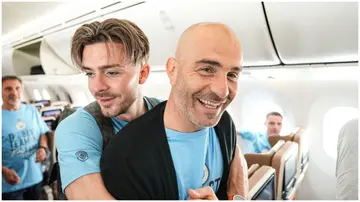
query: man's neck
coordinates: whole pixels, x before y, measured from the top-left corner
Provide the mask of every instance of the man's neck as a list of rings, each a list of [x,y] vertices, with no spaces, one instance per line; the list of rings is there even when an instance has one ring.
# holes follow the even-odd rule
[[[126,113],[120,115],[115,118],[117,118],[123,121],[129,122],[141,116],[146,112],[148,111],[148,108],[146,103],[144,100],[143,96],[140,97],[142,98],[137,99],[129,108]]]
[[[15,105],[11,105],[9,104],[3,103],[2,108],[10,111],[14,111],[20,109],[20,104]]]
[[[164,115],[164,124],[166,128],[180,132],[194,132],[202,129],[204,129],[194,124],[186,118],[184,114],[175,103],[171,95],[170,95],[168,100],[166,104]]]

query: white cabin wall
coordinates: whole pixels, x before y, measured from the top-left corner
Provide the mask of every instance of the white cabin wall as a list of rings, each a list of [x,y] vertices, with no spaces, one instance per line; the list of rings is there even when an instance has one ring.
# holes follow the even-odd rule
[[[329,86],[328,91],[320,91],[316,99],[309,108],[308,115],[308,124],[306,128],[309,130],[310,140],[309,144],[310,158],[308,171],[298,192],[298,199],[309,200],[335,200],[336,186],[335,167],[336,169],[336,159],[332,158],[325,152],[323,143],[325,138],[328,138],[324,132],[323,123],[325,114],[331,109],[335,107],[349,107],[358,108],[358,86],[356,81],[350,82],[338,82],[333,84],[333,86]],[[337,145],[332,145],[335,150]]]
[[[237,130],[251,130],[259,132],[264,132],[265,128],[264,123],[266,114],[271,111],[278,111],[283,114],[286,124],[285,121],[283,125],[284,130],[281,132],[284,133],[295,127],[296,120],[291,106],[289,104],[286,99],[286,95],[282,95],[282,92],[277,89],[277,87],[283,84],[281,81],[272,80],[274,81],[256,80],[240,80],[239,83],[237,96],[236,97],[231,105],[233,111],[233,115]],[[275,104],[281,107],[282,111],[276,110],[278,109],[271,104]]]
[[[337,107],[350,107],[357,108],[358,102],[358,85],[356,80],[324,80],[320,81],[312,80],[269,80],[247,81],[240,81],[237,98],[232,105],[235,110],[235,116],[237,116],[237,129],[239,130],[246,122],[249,116],[253,116],[252,110],[256,111],[256,108],[248,109],[246,105],[252,102],[242,103],[248,96],[253,96],[254,102],[257,102],[262,99],[266,99],[272,101],[280,106],[285,112],[284,118],[290,118],[289,122],[293,127],[300,126],[306,129],[309,136],[309,141],[310,162],[308,171],[300,188],[297,195],[297,199],[302,200],[335,200],[335,190],[336,186],[335,169],[336,160],[328,155],[324,150],[323,141],[326,136],[323,132],[323,123],[325,114],[331,109]],[[259,115],[259,121],[261,125],[265,118]]]

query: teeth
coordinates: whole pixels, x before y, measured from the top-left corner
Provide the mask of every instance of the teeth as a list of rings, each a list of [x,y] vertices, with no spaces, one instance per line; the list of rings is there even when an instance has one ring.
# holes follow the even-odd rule
[[[207,108],[215,109],[216,107],[209,105],[205,104],[204,106]]]
[[[214,109],[215,108],[216,108],[223,103],[218,103],[218,104],[211,102],[207,100],[199,99],[201,102],[205,104],[205,107]]]

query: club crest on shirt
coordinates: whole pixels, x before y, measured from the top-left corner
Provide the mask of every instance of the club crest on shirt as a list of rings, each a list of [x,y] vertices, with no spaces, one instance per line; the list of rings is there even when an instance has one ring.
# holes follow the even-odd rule
[[[201,182],[203,186],[205,183],[206,183],[209,178],[209,170],[206,164],[205,164],[203,169],[203,173],[202,182]]]
[[[81,151],[78,151],[74,154],[76,155],[78,160],[85,162],[88,158],[88,156],[87,152],[83,151],[79,150]]]
[[[16,124],[16,128],[19,130],[23,130],[25,127],[26,126],[25,123],[20,120],[18,120]]]

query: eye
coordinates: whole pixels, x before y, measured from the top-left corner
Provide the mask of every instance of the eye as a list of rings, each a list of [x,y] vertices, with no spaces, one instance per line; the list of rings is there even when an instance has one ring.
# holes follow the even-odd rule
[[[119,74],[119,72],[107,72],[107,75],[111,76],[115,76]]]
[[[211,67],[204,67],[200,69],[201,73],[205,75],[209,75],[215,73],[214,69]]]
[[[234,73],[230,73],[227,75],[231,78],[237,79],[238,78],[238,74]]]
[[[203,68],[202,70],[208,73],[212,73],[212,69],[207,67],[208,68]]]
[[[237,81],[238,79],[238,74],[236,73],[231,73],[233,72],[229,73],[228,74],[228,78],[233,81]]]
[[[90,77],[94,75],[92,72],[85,72],[85,76]]]

